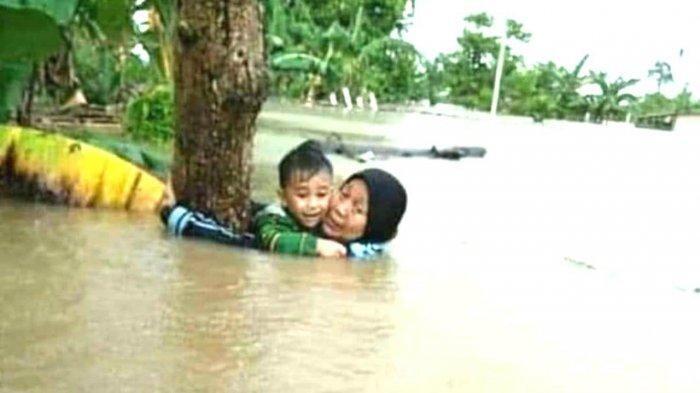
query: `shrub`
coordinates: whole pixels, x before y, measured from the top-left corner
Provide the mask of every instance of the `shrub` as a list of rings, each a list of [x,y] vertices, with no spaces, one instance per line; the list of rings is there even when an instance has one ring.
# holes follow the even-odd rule
[[[169,84],[163,84],[154,87],[143,94],[130,101],[128,105],[126,113],[125,130],[126,134],[136,140],[140,140],[154,142],[166,142],[171,140],[173,136],[174,114],[174,106],[173,87]]]

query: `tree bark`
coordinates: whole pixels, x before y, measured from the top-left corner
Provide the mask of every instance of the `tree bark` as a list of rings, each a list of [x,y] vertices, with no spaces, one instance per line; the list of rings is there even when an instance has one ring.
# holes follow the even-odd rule
[[[255,133],[255,122],[265,97],[266,78],[262,6],[255,0],[178,0],[177,5],[178,16],[175,45],[176,128],[172,182],[176,197],[193,208],[214,215],[219,221],[244,229],[250,219],[248,212],[253,138]]]

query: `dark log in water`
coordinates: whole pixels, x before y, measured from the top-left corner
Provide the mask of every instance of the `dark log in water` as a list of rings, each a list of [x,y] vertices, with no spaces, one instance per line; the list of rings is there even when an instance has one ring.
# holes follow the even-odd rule
[[[464,147],[458,146],[446,148],[439,148],[432,146],[427,149],[409,149],[387,146],[349,143],[345,142],[339,134],[333,134],[324,141],[320,141],[321,146],[324,153],[330,153],[342,155],[362,162],[378,158],[399,157],[426,157],[456,160],[466,157],[472,157],[483,158],[486,154],[486,149],[482,147]]]

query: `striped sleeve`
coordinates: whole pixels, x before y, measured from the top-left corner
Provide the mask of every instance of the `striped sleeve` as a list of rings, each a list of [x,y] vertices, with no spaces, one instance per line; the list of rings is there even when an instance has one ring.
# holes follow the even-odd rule
[[[261,249],[284,254],[314,256],[316,255],[316,251],[317,237],[301,230],[295,222],[285,214],[279,214],[279,212],[264,211],[257,215],[254,223],[256,236]]]
[[[237,233],[230,228],[221,224],[212,218],[200,212],[193,211],[183,206],[177,205],[164,214],[163,220],[165,223],[167,232],[173,235],[206,239],[221,243],[242,247],[253,247],[255,242],[254,235],[246,233]]]

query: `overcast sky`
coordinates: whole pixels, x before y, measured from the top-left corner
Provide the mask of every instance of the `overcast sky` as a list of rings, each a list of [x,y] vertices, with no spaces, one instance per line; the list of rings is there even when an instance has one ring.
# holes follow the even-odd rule
[[[649,2],[634,2],[610,0],[588,0],[584,1],[551,0],[417,0],[413,22],[404,38],[411,42],[425,55],[432,58],[441,52],[448,52],[457,49],[456,39],[465,27],[464,16],[480,12],[517,20],[523,24],[525,30],[533,34],[528,44],[514,46],[514,50],[525,57],[526,63],[533,64],[551,60],[570,69],[586,54],[590,54],[586,70],[606,71],[610,77],[640,78],[640,83],[629,91],[637,94],[656,91],[656,83],[646,75],[657,60],[667,61],[671,66],[675,82],[661,90],[668,95],[675,94],[687,83],[696,98],[700,98],[700,12],[686,0],[669,0]],[[678,56],[682,48],[684,56]]]

